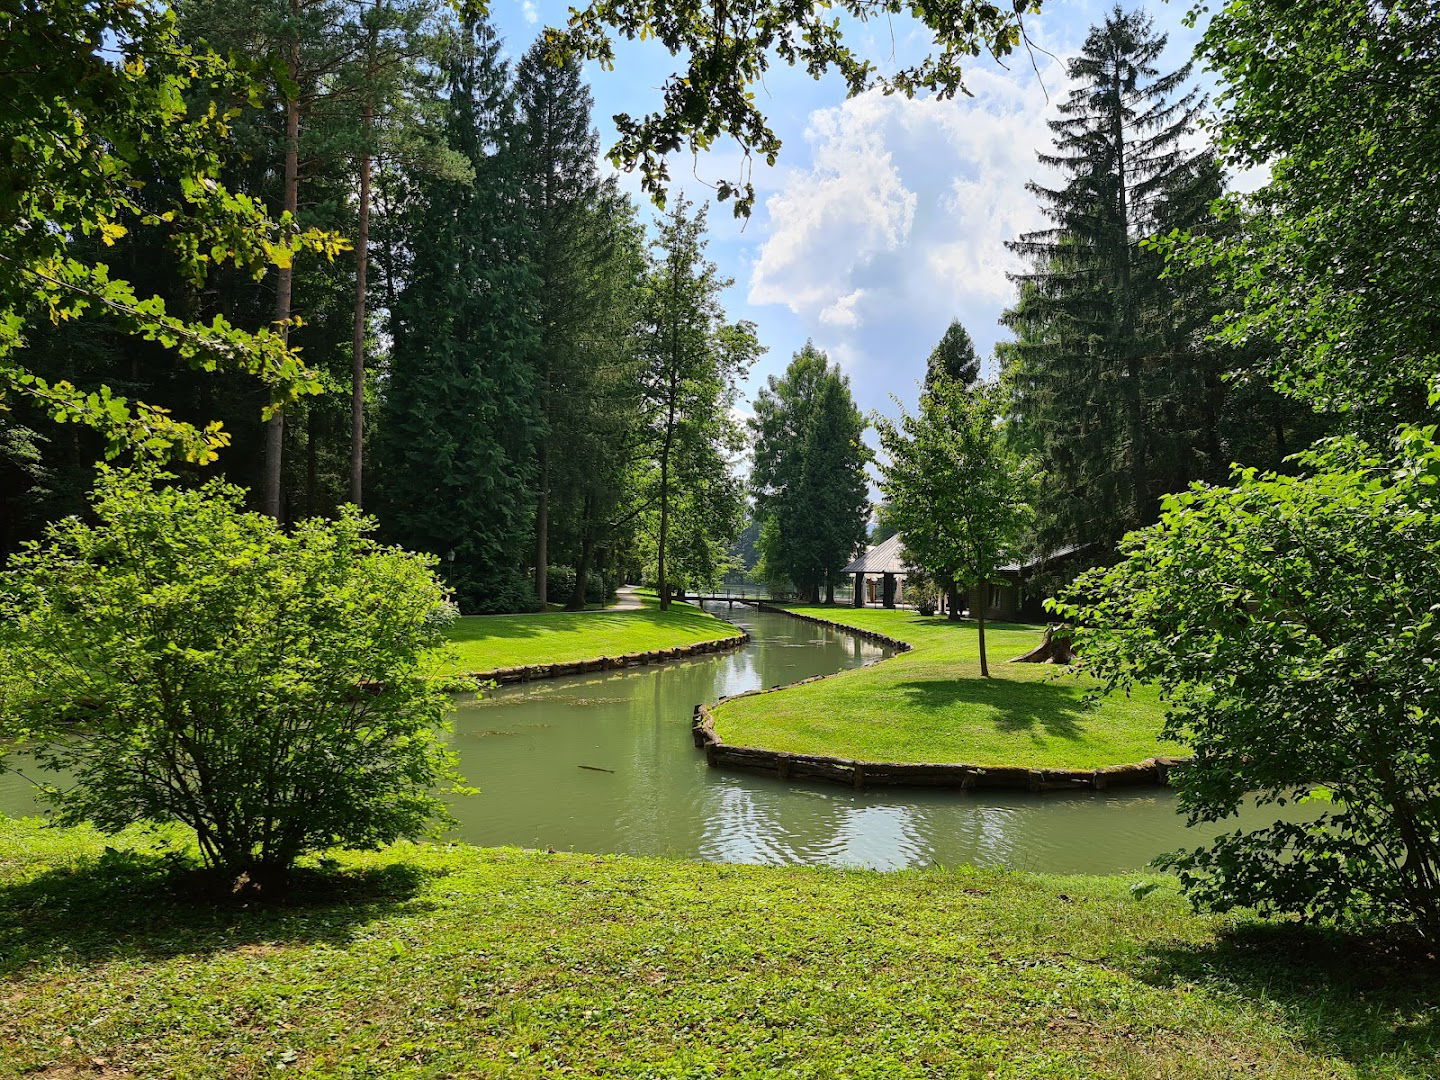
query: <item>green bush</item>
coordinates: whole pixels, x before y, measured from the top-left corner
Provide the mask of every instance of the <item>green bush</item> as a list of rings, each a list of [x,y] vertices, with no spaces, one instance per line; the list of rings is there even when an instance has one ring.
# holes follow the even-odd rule
[[[551,566],[547,569],[548,599],[553,603],[566,604],[571,598],[575,589],[576,572],[572,566]],[[604,603],[608,598],[610,591],[602,574],[592,571],[587,574],[586,603]]]
[[[1126,538],[1122,562],[1083,574],[1056,608],[1081,626],[1074,638],[1083,666],[1119,690],[1139,683],[1158,686],[1167,704],[1165,738],[1189,744],[1193,762],[1177,773],[1181,802],[1192,823],[1224,823],[1250,801],[1279,806],[1309,799],[1325,806],[1319,818],[1223,834],[1206,847],[1166,857],[1194,898],[1223,910],[1237,906],[1352,923],[1406,923],[1440,943],[1440,453],[1432,429],[1409,429],[1393,455],[1374,454],[1357,444],[1337,443],[1301,457],[1306,473],[1296,476],[1238,471],[1232,488],[1200,487],[1167,499],[1160,523]]]
[[[457,562],[447,568],[447,584],[451,587],[455,602],[462,613],[468,615],[521,613],[538,611],[540,607],[532,579],[519,571],[494,572]]]
[[[259,889],[279,887],[300,855],[336,846],[366,848],[425,833],[446,816],[435,790],[456,779],[441,736],[450,699],[429,677],[448,614],[429,560],[370,540],[371,523],[351,508],[334,520],[309,520],[287,532],[268,517],[243,511],[243,490],[215,480],[195,490],[157,486],[174,478],[153,469],[101,472],[92,499],[94,524],[65,518],[13,558],[0,579],[0,736],[25,740],[43,766],[70,774],[68,787],[48,790],[61,823],[89,821],[109,833],[139,822],[181,822],[195,831],[204,861],[227,880]]]

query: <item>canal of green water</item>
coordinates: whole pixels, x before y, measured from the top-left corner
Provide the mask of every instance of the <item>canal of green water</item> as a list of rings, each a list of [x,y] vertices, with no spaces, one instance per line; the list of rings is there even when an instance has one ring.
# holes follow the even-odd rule
[[[864,791],[709,769],[691,741],[690,720],[695,703],[878,661],[887,651],[842,632],[777,614],[720,604],[711,609],[748,630],[752,640],[738,651],[619,672],[577,676],[500,688],[479,699],[461,699],[455,718],[454,742],[463,775],[480,793],[455,799],[456,839],[474,843],[766,864],[811,863],[891,869],[964,863],[1061,873],[1108,873],[1141,868],[1159,853],[1203,840],[1199,830],[1187,830],[1168,789],[1148,789],[1077,795],[955,792],[884,788]],[[39,813],[33,785],[13,772],[0,774],[0,814]],[[1256,812],[1238,824],[1258,824],[1271,818]]]

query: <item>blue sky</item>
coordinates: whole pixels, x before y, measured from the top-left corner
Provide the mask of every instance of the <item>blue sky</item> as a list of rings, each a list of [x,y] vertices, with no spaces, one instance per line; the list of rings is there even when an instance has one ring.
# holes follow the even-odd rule
[[[1018,266],[1002,244],[1041,221],[1025,181],[1044,178],[1035,153],[1049,144],[1048,120],[1067,89],[1061,62],[1076,52],[1091,25],[1112,5],[1094,0],[1053,0],[1028,24],[1032,37],[1058,60],[1036,53],[1039,76],[1023,54],[1000,65],[977,60],[968,81],[974,96],[946,101],[865,95],[847,100],[839,78],[814,81],[803,73],[777,66],[757,94],[784,146],[777,168],[754,167],[757,207],[749,222],[735,222],[727,205],[711,206],[711,256],[733,283],[726,296],[730,317],[753,320],[768,351],[752,372],[747,400],[767,376],[781,371],[808,337],[845,369],[860,407],[893,413],[892,394],[912,408],[928,353],[953,317],[963,321],[986,360],[1005,332],[996,320],[1014,295],[1004,273]],[[655,107],[672,58],[650,43],[621,43],[614,71],[588,70],[603,153],[614,140],[610,117],[619,111],[640,115]],[[924,54],[929,32],[911,20],[855,27],[851,42],[884,69]],[[497,0],[491,11],[510,54],[518,56],[546,22],[560,23],[566,12],[565,0]],[[702,181],[737,175],[739,148],[723,145],[696,160],[678,157],[670,166],[678,185],[697,200],[711,197]],[[1187,3],[1148,4],[1157,26],[1171,38],[1164,65],[1173,68],[1187,59],[1199,33],[1181,25]],[[638,181],[628,176],[621,181],[640,200]]]

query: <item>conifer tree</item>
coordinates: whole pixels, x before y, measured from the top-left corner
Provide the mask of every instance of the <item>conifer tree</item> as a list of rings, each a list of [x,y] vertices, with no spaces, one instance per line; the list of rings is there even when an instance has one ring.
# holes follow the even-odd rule
[[[946,378],[965,387],[972,385],[979,378],[980,361],[970,334],[958,320],[952,320],[946,331],[929,356],[923,389],[930,390],[940,378]]]
[[[533,513],[532,469],[534,438],[535,279],[526,266],[531,242],[520,205],[514,102],[497,38],[487,22],[476,19],[450,43],[444,63],[446,84],[445,131],[448,144],[470,163],[472,177],[430,176],[418,182],[407,225],[411,248],[407,278],[392,315],[393,349],[382,409],[381,462],[387,478],[382,519],[395,538],[409,548],[445,555],[454,552],[453,581],[463,606],[473,610],[511,610],[534,603],[519,576]]]
[[[601,297],[594,274],[605,236],[590,219],[600,188],[596,166],[597,138],[591,127],[592,99],[576,61],[552,64],[537,41],[517,66],[515,87],[519,120],[518,154],[523,177],[519,189],[528,212],[532,244],[531,257],[536,276],[539,332],[536,354],[535,585],[540,603],[547,602],[547,571],[550,560],[551,500],[557,479],[556,441],[570,438],[577,426],[584,424],[591,401],[588,374],[595,371],[588,332],[596,321]]]
[[[868,493],[865,466],[871,456],[862,439],[867,424],[851,397],[848,379],[809,341],[795,356],[782,377],[772,376],[757,396],[750,426],[755,442],[751,480],[757,518],[761,523],[760,547],[766,575],[788,579],[806,600],[818,600],[821,587],[825,587],[827,603],[833,600],[833,587],[839,571],[865,539]]]
[[[1203,104],[1197,90],[1185,90],[1190,64],[1163,75],[1156,65],[1166,43],[1145,14],[1115,9],[1089,36],[1068,70],[1078,84],[1051,123],[1056,149],[1039,160],[1063,173],[1064,183],[1054,189],[1031,183],[1051,224],[1008,245],[1031,261],[1034,269],[1015,276],[1022,298],[1003,319],[1018,335],[1007,351],[1007,376],[1022,421],[1020,435],[1047,475],[1040,526],[1042,544],[1113,542],[1127,529],[1153,518],[1160,495],[1193,476],[1174,446],[1163,444],[1158,433],[1189,430],[1192,422],[1177,415],[1194,403],[1193,382],[1205,383],[1216,362],[1184,324],[1173,287],[1161,277],[1162,261],[1140,244],[1147,236],[1196,223],[1219,190],[1219,175],[1211,156],[1184,148]]]

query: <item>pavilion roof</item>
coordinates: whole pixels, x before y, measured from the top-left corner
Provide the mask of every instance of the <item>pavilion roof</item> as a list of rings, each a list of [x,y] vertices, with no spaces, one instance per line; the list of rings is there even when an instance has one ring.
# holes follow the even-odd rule
[[[888,573],[905,576],[908,568],[901,558],[902,542],[898,533],[881,543],[871,547],[863,554],[844,567],[843,573],[862,573],[879,574]]]
[[[872,547],[843,568],[842,573],[892,574],[904,576],[910,569],[902,559],[903,543],[898,533],[881,543]],[[1023,561],[1013,561],[998,568],[1001,572],[1016,573],[1026,573],[1050,561],[1070,555],[1082,550],[1086,545],[1067,545],[1040,556],[1029,557]]]

